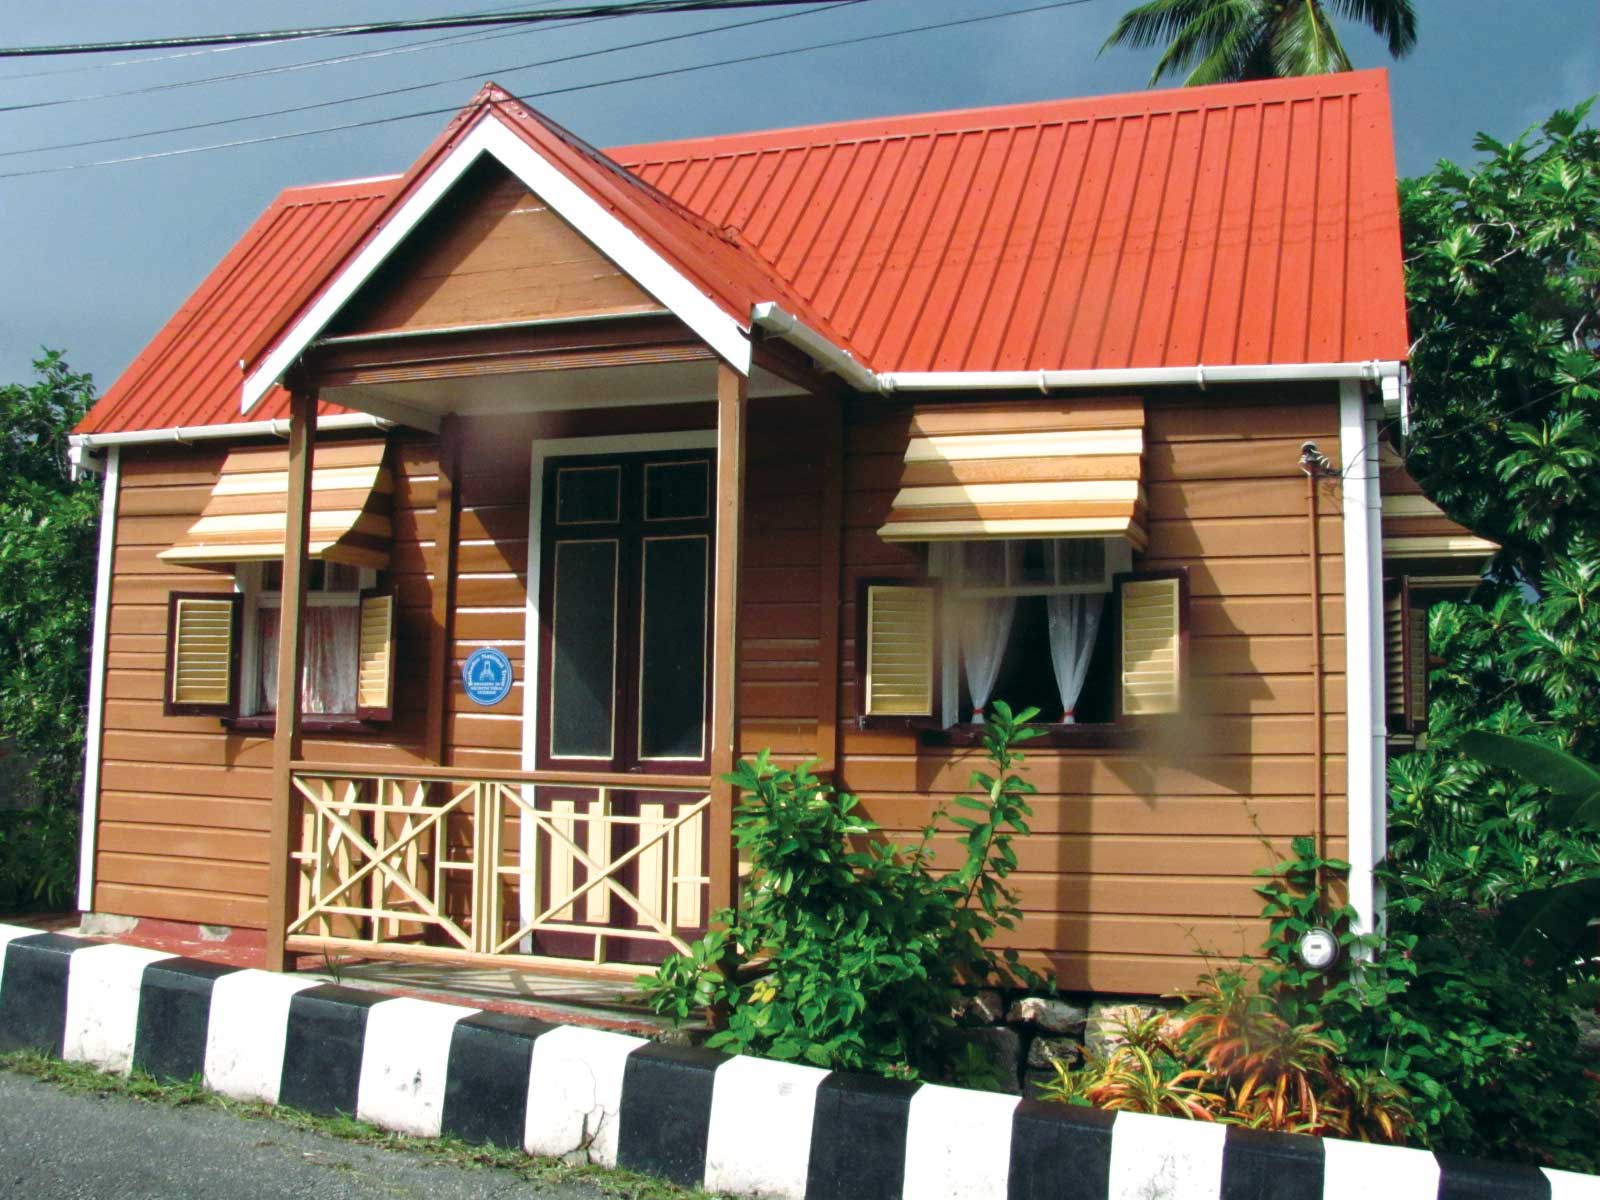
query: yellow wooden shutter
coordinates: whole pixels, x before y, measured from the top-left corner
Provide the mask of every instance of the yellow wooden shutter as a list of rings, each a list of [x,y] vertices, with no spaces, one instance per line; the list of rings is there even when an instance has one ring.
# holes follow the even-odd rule
[[[1428,605],[1425,598],[1413,592],[1409,579],[1402,579],[1385,601],[1385,622],[1384,631],[1386,712],[1391,733],[1418,733],[1426,728],[1428,699]]]
[[[1406,713],[1406,640],[1404,634],[1404,602],[1399,590],[1385,600],[1385,623],[1384,630],[1386,711],[1393,729],[1403,724]]]
[[[167,686],[163,704],[167,715],[230,715],[234,709],[238,656],[238,617],[240,597],[236,595],[173,594],[169,601]]]
[[[1175,577],[1124,580],[1121,589],[1120,705],[1122,714],[1133,716],[1167,714],[1178,712],[1181,704],[1182,656],[1182,600],[1181,581]]]
[[[395,597],[392,592],[362,594],[360,605],[357,705],[358,715],[370,719],[390,719],[393,710]]]
[[[876,716],[932,716],[934,700],[935,592],[931,586],[874,585],[867,588],[865,714]]]

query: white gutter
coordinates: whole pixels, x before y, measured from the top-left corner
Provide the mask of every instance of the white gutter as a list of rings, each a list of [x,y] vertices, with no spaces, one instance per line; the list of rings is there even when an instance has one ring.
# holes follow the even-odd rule
[[[880,393],[1034,389],[1044,393],[1059,390],[1160,386],[1198,386],[1279,382],[1362,381],[1378,383],[1387,394],[1399,387],[1403,365],[1397,361],[1342,362],[1065,370],[940,372],[873,372],[835,343],[774,303],[766,302],[752,307],[752,325],[799,348],[824,369],[836,374],[858,391]]]
[[[92,452],[106,447],[167,443],[187,444],[204,440],[238,439],[260,436],[288,437],[289,422],[286,418],[228,424],[129,431],[99,434],[77,434],[69,436],[69,447],[73,450]],[[389,429],[395,422],[363,413],[325,415],[317,419],[317,433],[365,429]]]
[[[1340,402],[1344,571],[1346,619],[1347,813],[1350,904],[1357,914],[1357,932],[1376,931],[1380,905],[1373,869],[1386,851],[1386,732],[1382,632],[1381,502],[1378,485],[1376,421],[1368,417],[1364,390],[1359,382],[1347,381],[1341,385]]]
[[[92,634],[80,842],[80,865],[77,906],[84,913],[92,911],[102,743],[104,724],[104,701],[110,601],[120,477],[120,450],[114,445],[107,451],[104,472]]]

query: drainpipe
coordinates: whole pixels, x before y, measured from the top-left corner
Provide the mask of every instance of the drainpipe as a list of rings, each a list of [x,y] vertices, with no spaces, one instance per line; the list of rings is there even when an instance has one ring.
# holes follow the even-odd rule
[[[1331,470],[1331,463],[1312,440],[1302,445],[1300,464],[1307,478],[1308,563],[1312,648],[1311,664],[1313,684],[1314,842],[1319,860],[1326,855],[1326,801],[1325,768],[1326,753],[1324,685],[1325,675],[1322,603],[1320,588],[1320,544],[1318,480],[1322,473]],[[1319,890],[1322,883],[1322,872],[1319,866],[1316,877]]]
[[[1384,853],[1385,733],[1383,718],[1382,603],[1378,584],[1381,577],[1381,538],[1378,534],[1378,478],[1376,468],[1376,423],[1367,417],[1364,389],[1359,381],[1347,381],[1340,386],[1340,445],[1342,486],[1346,648],[1347,792],[1350,875],[1349,901],[1356,914],[1356,932],[1375,932],[1379,903],[1375,882],[1375,866]]]

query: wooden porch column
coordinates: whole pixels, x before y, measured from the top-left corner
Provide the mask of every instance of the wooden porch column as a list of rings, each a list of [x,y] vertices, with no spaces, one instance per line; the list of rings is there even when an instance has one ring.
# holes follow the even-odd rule
[[[448,767],[446,728],[450,693],[459,516],[458,483],[459,457],[459,418],[453,414],[445,416],[441,422],[433,550],[432,627],[429,655],[426,740],[424,754],[429,763]]]
[[[296,384],[291,395],[285,542],[278,647],[276,718],[273,746],[272,797],[270,825],[266,944],[266,969],[279,972],[286,968],[285,941],[295,895],[291,841],[299,832],[292,828],[293,794],[290,778],[290,765],[301,757],[302,739],[300,684],[304,654],[304,626],[311,490],[317,399],[316,391]]]
[[[712,910],[732,905],[737,885],[737,853],[732,843],[731,822],[735,790],[720,777],[731,770],[735,759],[737,730],[738,620],[746,443],[747,378],[723,362],[718,364],[717,384],[716,507],[712,653],[711,802],[707,835],[710,848],[710,903]]]

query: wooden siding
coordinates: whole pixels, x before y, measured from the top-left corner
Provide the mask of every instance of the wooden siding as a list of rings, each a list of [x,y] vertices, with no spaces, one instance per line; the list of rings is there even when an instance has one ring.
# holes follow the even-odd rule
[[[215,717],[164,717],[162,706],[162,671],[166,646],[166,595],[173,590],[231,592],[233,573],[166,564],[156,556],[180,538],[205,505],[226,454],[221,448],[171,446],[154,449],[124,447],[113,565],[94,908],[108,913],[255,928],[264,928],[267,881],[271,736],[231,732]],[[396,716],[381,735],[307,736],[308,756],[363,766],[420,763],[425,700],[419,673],[432,631],[428,567],[438,455],[432,442],[397,438],[389,456],[395,483],[394,577],[399,595]]]
[[[1257,949],[1264,933],[1252,874],[1314,825],[1313,689],[1306,486],[1299,465],[1300,445],[1310,437],[1328,452],[1338,446],[1337,401],[1333,394],[1270,395],[1209,392],[1147,401],[1144,477],[1150,500],[1148,550],[1134,558],[1136,571],[1187,567],[1192,594],[1189,687],[1183,720],[1127,749],[1032,749],[1025,771],[1036,787],[1034,833],[1015,845],[1022,869],[1014,878],[1027,914],[1020,929],[999,939],[1037,967],[1053,969],[1064,988],[1111,992],[1160,992],[1192,983],[1206,955],[1234,956]],[[839,783],[862,796],[865,811],[889,830],[907,835],[921,826],[934,805],[965,790],[979,751],[926,745],[910,732],[857,728],[855,601],[862,578],[920,577],[926,568],[922,547],[884,543],[876,534],[899,484],[910,408],[858,404],[846,431]],[[1337,480],[1320,490],[1327,815],[1330,851],[1342,855],[1345,843],[1343,582]],[[939,838],[941,860],[956,862],[954,837]]]
[[[495,160],[487,159],[475,165],[399,251],[352,300],[334,329],[340,334],[412,331],[490,325],[504,322],[656,312],[660,305]]]
[[[1192,593],[1188,718],[1132,749],[1034,751],[1027,770],[1036,786],[1034,835],[1017,843],[1025,924],[1005,940],[1072,989],[1152,993],[1191,983],[1206,953],[1230,956],[1256,948],[1262,935],[1252,873],[1313,823],[1313,683],[1304,478],[1297,463],[1302,440],[1337,448],[1337,397],[1208,392],[1148,401],[1144,471],[1150,502],[1149,547],[1138,568],[1187,567]],[[862,578],[922,577],[925,550],[876,536],[898,486],[910,408],[881,401],[845,405],[842,536],[825,536],[828,436],[809,399],[751,401],[740,637],[740,753],[767,747],[792,760],[824,751],[822,646],[838,645],[837,777],[890,832],[918,829],[933,805],[964,790],[978,757],[972,749],[924,745],[910,732],[858,727],[854,600]],[[271,739],[228,732],[213,718],[163,718],[160,697],[168,591],[231,589],[228,574],[167,566],[155,556],[181,534],[204,504],[224,453],[180,446],[125,452],[114,562],[95,908],[105,912],[252,927],[264,924]],[[535,439],[712,428],[710,404],[462,420],[455,628],[445,720],[445,757],[453,767],[517,768],[521,762],[530,449]],[[391,557],[401,635],[395,721],[380,737],[309,737],[307,757],[365,767],[422,762],[437,485],[435,445],[415,439],[395,454],[395,540]],[[1342,542],[1335,481],[1322,489],[1321,548],[1327,813],[1331,853],[1345,852]],[[495,644],[513,660],[517,681],[504,704],[485,711],[464,698],[458,668],[475,647]],[[827,547],[837,539],[844,557],[836,606],[819,602]],[[949,834],[938,839],[940,858],[951,862],[958,848]]]

